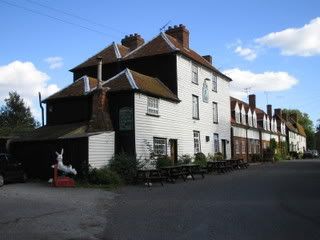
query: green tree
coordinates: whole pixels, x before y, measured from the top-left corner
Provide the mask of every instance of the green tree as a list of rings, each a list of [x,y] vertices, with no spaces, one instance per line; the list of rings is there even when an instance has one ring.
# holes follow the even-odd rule
[[[29,107],[27,107],[24,101],[17,92],[13,91],[14,92],[9,92],[9,97],[4,100],[5,104],[0,108],[0,135],[6,136],[23,132],[29,131],[39,126],[39,124],[32,115]]]
[[[306,136],[307,145],[307,149],[314,149],[315,145],[315,130],[313,122],[307,113],[304,113],[297,109],[284,109],[283,112],[288,116],[291,114],[297,114],[298,119],[298,123],[303,126],[307,137]]]

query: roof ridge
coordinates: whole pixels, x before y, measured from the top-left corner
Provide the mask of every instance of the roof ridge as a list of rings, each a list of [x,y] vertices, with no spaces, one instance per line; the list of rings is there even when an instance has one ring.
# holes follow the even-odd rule
[[[116,59],[121,59],[122,57],[118,48],[117,44],[113,41],[112,45],[113,45],[116,57],[118,58]]]
[[[130,69],[126,68],[125,71],[127,72],[125,72],[130,84],[133,89],[139,89],[137,86],[137,85],[133,77]]]
[[[83,80],[84,84],[84,89],[82,90],[85,90],[85,86],[86,88],[84,78],[88,78],[88,76],[87,75],[83,75],[83,76],[77,79],[73,82],[64,87],[58,91],[54,93],[42,100],[42,102],[44,102],[50,98],[51,97],[60,92],[61,92],[70,87],[81,80]],[[90,89],[90,86],[89,87]]]
[[[170,40],[165,33],[161,32],[160,34],[162,37],[171,48],[176,51],[179,51],[180,49],[174,46],[174,45]]]

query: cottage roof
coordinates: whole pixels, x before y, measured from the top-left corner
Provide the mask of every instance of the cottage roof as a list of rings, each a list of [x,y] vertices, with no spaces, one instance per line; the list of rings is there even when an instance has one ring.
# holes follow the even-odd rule
[[[109,87],[109,92],[130,91],[136,91],[146,93],[146,94],[166,99],[174,101],[179,101],[178,97],[167,87],[160,80],[156,78],[139,73],[129,69],[126,69],[121,72],[103,83],[103,87]]]
[[[89,93],[97,86],[98,80],[94,78],[85,76],[83,76],[71,84],[54,94],[43,100],[43,102],[45,102],[56,99],[62,98],[83,96]]]
[[[123,61],[145,57],[178,52],[193,60],[199,64],[213,71],[218,75],[228,81],[232,81],[232,79],[222,73],[217,69],[213,65],[200,55],[196,52],[189,48],[185,47],[173,37],[165,33],[160,33],[159,35],[137,48],[131,51],[126,47],[120,44],[113,43],[106,48],[101,51],[88,59],[79,65],[69,71],[74,71],[81,68],[90,66],[97,65],[97,57],[102,57],[103,64],[119,61]]]
[[[114,41],[113,43],[103,49],[96,54],[86,60],[72,69],[70,70],[73,71],[77,69],[92,66],[97,65],[97,58],[102,58],[103,63],[108,64],[106,63],[111,63],[116,62],[129,53],[130,49],[120,44],[116,44]]]

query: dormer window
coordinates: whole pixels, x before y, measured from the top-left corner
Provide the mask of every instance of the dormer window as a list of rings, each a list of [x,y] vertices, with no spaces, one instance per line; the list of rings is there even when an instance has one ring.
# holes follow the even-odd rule
[[[197,65],[193,63],[192,66],[192,82],[196,84],[198,84],[198,67]]]

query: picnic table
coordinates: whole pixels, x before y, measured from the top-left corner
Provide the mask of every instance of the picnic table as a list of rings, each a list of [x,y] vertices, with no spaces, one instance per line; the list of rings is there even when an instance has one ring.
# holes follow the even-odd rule
[[[204,178],[204,174],[207,172],[203,169],[201,169],[200,165],[196,164],[181,164],[183,165],[178,165],[183,168],[183,172],[184,172],[188,175],[192,177],[193,180],[195,180],[194,175],[198,175],[197,174],[202,176],[202,178]]]
[[[177,166],[171,166],[161,167],[162,174],[166,177],[167,181],[171,181],[169,182],[173,183],[180,177],[185,181],[186,181],[187,171],[186,173],[186,169],[179,165]]]
[[[216,161],[208,161],[207,164],[207,168],[209,172],[214,171],[220,173],[225,173],[227,170],[227,164],[226,160],[218,160]]]
[[[145,182],[145,184],[146,182],[148,187],[152,186],[152,181],[160,181],[160,182],[163,187],[163,181],[165,178],[161,175],[161,171],[157,169],[152,168],[150,169],[139,169],[137,172],[137,180],[141,180]]]

